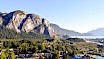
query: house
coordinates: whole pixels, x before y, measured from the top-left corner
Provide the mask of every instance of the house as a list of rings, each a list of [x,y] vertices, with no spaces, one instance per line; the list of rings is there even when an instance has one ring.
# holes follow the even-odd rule
[[[14,51],[12,47],[11,49],[8,50],[12,52],[13,51]]]

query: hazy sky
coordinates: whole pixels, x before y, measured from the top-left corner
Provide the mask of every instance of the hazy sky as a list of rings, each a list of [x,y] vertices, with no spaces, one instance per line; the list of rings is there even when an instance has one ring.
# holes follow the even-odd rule
[[[87,32],[94,29],[102,27],[104,27],[104,0],[1,0],[0,3],[0,11],[3,12],[10,12],[16,10],[21,10],[25,11],[29,13],[34,13],[39,15],[42,16],[42,17],[47,19],[52,23],[58,24],[60,27],[71,30],[74,30],[82,33]]]

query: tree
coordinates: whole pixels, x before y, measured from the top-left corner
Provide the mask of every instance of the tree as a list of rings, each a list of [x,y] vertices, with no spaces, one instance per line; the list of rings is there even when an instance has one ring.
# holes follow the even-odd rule
[[[78,54],[78,51],[76,50],[73,51],[74,55],[74,56]]]
[[[11,59],[15,59],[15,55],[14,52],[9,52],[9,58]]]
[[[70,53],[72,53],[72,49],[68,48],[67,47],[67,51]]]
[[[102,47],[101,52],[104,53],[104,48],[103,49]]]
[[[59,58],[58,54],[54,53],[53,52],[52,59],[59,59]]]
[[[4,51],[6,57],[10,56],[9,55],[9,49],[6,49],[6,51]]]
[[[0,59],[6,59],[6,56],[3,50],[0,55]]]
[[[38,47],[36,45],[35,47],[35,53],[39,52],[38,51]]]
[[[1,15],[3,13],[1,12],[0,12]]]
[[[27,50],[29,47],[28,43],[23,43],[21,44],[20,44],[19,48],[20,46],[21,50],[27,52]]]
[[[54,52],[52,56],[52,59],[59,59],[59,51],[58,50],[54,50]]]
[[[68,53],[65,53],[63,57],[63,59],[69,59],[69,57]]]
[[[63,49],[63,47],[59,45],[57,45],[57,50],[62,51]]]
[[[44,44],[38,44],[38,49],[40,50],[44,50],[45,49]]]

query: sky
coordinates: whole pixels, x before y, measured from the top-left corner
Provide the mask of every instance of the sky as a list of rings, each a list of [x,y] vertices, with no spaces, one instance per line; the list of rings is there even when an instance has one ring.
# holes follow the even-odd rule
[[[11,12],[16,10],[20,10],[24,11],[28,13],[32,13],[37,14],[48,20],[49,20],[50,23],[53,23],[58,25],[63,28],[71,30],[77,31],[81,33],[83,33],[99,28],[104,28],[104,0],[1,0],[0,3],[0,11],[3,12]]]

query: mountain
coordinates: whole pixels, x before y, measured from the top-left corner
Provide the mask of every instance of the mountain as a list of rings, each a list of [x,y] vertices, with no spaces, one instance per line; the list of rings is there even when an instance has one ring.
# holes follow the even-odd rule
[[[91,33],[81,33],[71,30],[64,29],[59,27],[58,25],[54,24],[51,23],[50,25],[55,31],[58,35],[62,36],[66,35],[71,36],[93,36],[93,34]]]
[[[100,28],[87,32],[90,33],[96,36],[104,36],[104,28]]]
[[[51,37],[56,37],[56,34],[54,30],[50,25],[49,21],[44,18],[41,17],[41,16],[34,14],[29,14],[25,12],[20,10],[18,10],[8,13],[1,13],[0,11],[0,25],[6,27],[6,28],[15,30],[17,33],[26,32],[27,33],[32,32],[38,34],[36,33],[40,34],[44,34],[47,35]]]
[[[58,35],[62,36],[66,35],[71,36],[104,36],[104,28],[99,28],[85,33],[82,33],[82,34],[78,32],[71,30],[64,29],[59,27],[58,25],[54,24],[51,23],[50,25],[55,31]]]
[[[54,29],[57,34],[61,36],[65,35],[72,36],[81,36],[82,34],[78,32],[71,30],[64,29],[59,27],[58,25],[54,24],[51,23],[50,26]]]

